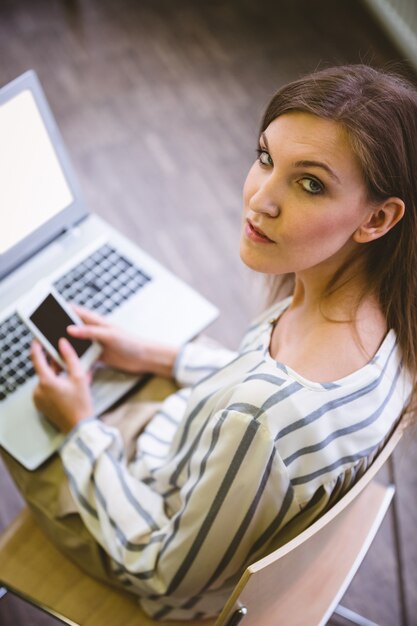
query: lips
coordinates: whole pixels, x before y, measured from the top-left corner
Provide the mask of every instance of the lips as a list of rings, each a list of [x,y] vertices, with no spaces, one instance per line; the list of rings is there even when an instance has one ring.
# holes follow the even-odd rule
[[[256,226],[248,219],[246,226],[246,232],[249,237],[257,241],[261,241],[267,243],[274,243],[260,228]]]

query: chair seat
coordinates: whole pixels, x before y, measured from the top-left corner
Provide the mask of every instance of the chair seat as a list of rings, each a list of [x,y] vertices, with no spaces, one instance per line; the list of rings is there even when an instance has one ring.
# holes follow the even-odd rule
[[[142,610],[134,597],[95,580],[85,574],[74,564],[61,554],[39,528],[29,511],[26,507],[17,517],[0,538],[0,550],[1,556],[0,579],[2,584],[18,596],[56,616],[66,623],[87,626],[103,626],[108,624],[112,626],[154,626],[162,624],[147,616]],[[191,626],[213,626],[214,620],[186,622]],[[170,626],[184,626],[184,622],[171,621]]]

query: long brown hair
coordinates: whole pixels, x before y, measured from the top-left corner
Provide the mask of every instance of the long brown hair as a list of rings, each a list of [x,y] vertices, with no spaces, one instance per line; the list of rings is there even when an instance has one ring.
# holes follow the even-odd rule
[[[370,201],[378,202],[393,196],[401,198],[405,204],[405,214],[402,220],[383,237],[364,245],[364,264],[369,287],[376,295],[389,327],[395,330],[404,361],[415,381],[417,377],[417,89],[408,81],[395,73],[378,70],[365,65],[348,65],[324,69],[287,84],[276,93],[269,104],[262,120],[260,132],[264,131],[273,120],[282,114],[293,111],[303,111],[340,123],[346,130],[353,150],[360,164]],[[339,275],[332,280],[333,287],[337,281]],[[287,275],[283,282],[289,282]]]

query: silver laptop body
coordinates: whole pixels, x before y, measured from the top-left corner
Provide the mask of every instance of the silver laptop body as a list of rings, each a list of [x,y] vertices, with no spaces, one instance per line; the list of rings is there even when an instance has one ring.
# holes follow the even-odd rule
[[[34,407],[31,396],[37,381],[29,357],[30,334],[15,313],[19,299],[41,280],[48,280],[66,298],[106,315],[115,323],[141,336],[179,346],[197,334],[218,316],[216,308],[98,216],[88,212],[61,136],[35,72],[28,71],[0,90],[0,214],[3,234],[0,233],[0,444],[28,469],[35,469],[61,445],[62,437]],[[101,414],[138,382],[138,377],[104,368],[100,370],[92,385],[96,413]]]

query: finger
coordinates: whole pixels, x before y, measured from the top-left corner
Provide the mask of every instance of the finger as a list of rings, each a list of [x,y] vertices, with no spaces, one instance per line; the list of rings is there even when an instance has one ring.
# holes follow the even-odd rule
[[[45,381],[51,381],[54,377],[54,373],[47,361],[46,355],[42,348],[41,344],[37,340],[33,340],[31,347],[31,355],[34,368],[40,380]]]
[[[94,371],[91,369],[87,371],[85,375],[86,375],[86,379],[88,383],[89,386],[91,386],[93,379],[94,375]]]
[[[51,358],[52,359],[48,360],[48,363],[55,375],[59,375],[62,371],[62,366],[57,363],[56,361]]]
[[[84,371],[82,367],[81,362],[74,348],[66,338],[60,338],[59,343],[59,347],[60,353],[62,357],[67,368],[68,374],[72,377],[79,377],[84,375]]]
[[[99,326],[90,326],[86,325],[80,326],[75,325],[71,325],[66,328],[69,335],[81,339],[88,339],[97,341],[101,343],[105,343],[111,336],[111,331],[109,327]]]
[[[105,318],[99,314],[79,305],[73,304],[71,306],[84,323],[87,324],[97,325],[104,326],[108,326],[109,322]]]

